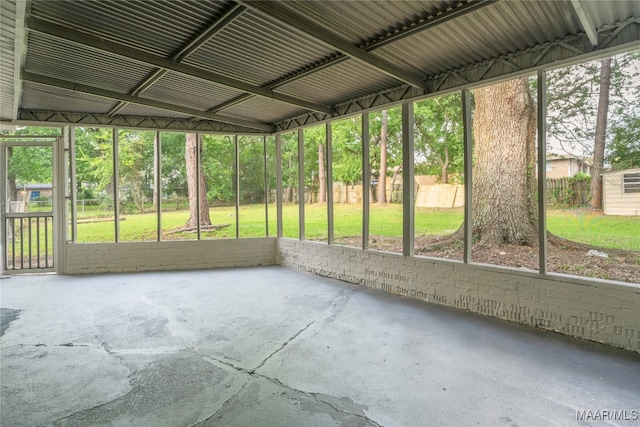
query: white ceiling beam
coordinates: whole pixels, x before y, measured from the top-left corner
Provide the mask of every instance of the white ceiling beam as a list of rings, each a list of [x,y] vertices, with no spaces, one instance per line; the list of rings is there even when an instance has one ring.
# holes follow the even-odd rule
[[[571,3],[578,17],[582,27],[587,35],[592,46],[597,48],[598,44],[598,35],[596,27],[592,18],[590,14],[583,4],[581,0],[571,0]]]

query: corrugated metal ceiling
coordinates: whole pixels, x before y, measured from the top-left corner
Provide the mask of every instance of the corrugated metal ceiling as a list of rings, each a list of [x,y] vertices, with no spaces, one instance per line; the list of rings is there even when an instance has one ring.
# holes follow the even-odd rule
[[[308,113],[319,120],[331,117],[338,106],[406,86],[395,101],[453,87],[443,81],[434,89],[429,83],[440,76],[467,74],[452,86],[475,86],[487,78],[505,77],[537,68],[551,68],[565,62],[588,58],[640,45],[640,2],[633,0],[609,2],[559,0],[542,2],[534,0],[512,1],[373,1],[359,0],[262,2],[258,1],[158,0],[90,0],[62,1],[32,0],[25,11],[26,21],[21,19],[24,2],[2,1],[2,36],[0,90],[3,121],[17,120],[23,112],[68,111],[112,118],[130,115],[190,119],[184,108],[206,115],[243,131],[264,131],[264,123],[275,125]],[[517,55],[521,69],[488,69],[498,59]],[[23,65],[23,79],[11,72],[15,63]],[[19,112],[4,105],[14,99],[20,99]],[[157,73],[168,61],[173,61],[169,72]],[[27,42],[25,50],[13,51],[23,40]]]

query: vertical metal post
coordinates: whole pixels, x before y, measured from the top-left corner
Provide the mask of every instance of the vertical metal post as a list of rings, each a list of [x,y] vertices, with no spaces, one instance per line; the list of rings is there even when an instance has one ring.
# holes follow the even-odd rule
[[[461,93],[462,101],[463,122],[464,142],[464,181],[465,185],[464,189],[465,193],[464,212],[464,252],[463,259],[464,263],[471,263],[472,259],[472,215],[473,211],[472,188],[472,171],[473,149],[472,127],[471,120],[471,92],[467,89],[463,89]]]
[[[202,137],[200,133],[196,133],[196,193],[196,202],[197,210],[196,214],[197,226],[197,240],[201,240],[201,216],[200,212],[201,208],[201,199],[200,195],[201,187],[200,179],[201,173],[201,157]]]
[[[41,265],[40,260],[40,218],[39,216],[36,225],[36,234],[38,237],[36,240],[36,244],[37,262],[37,266],[39,269]],[[44,218],[45,222],[47,220],[45,216]],[[14,230],[15,228],[15,224],[13,224],[14,226]],[[45,237],[46,239],[46,235],[45,233]],[[15,256],[14,254],[14,258],[15,260]]]
[[[298,187],[299,223],[299,240],[304,240],[305,236],[304,219],[305,219],[304,210],[305,201],[304,170],[304,133],[303,129],[298,129]]]
[[[68,158],[68,151],[70,143],[70,127],[65,125],[62,129],[62,136],[57,138],[53,143],[53,210],[54,216],[52,220],[52,233],[53,265],[57,272],[63,274],[66,268],[65,261],[66,238],[68,221],[67,196],[69,182],[68,175],[68,165],[64,158]]]
[[[363,205],[362,228],[362,246],[363,250],[368,249],[369,245],[370,202],[370,187],[371,183],[370,170],[370,147],[369,143],[370,137],[370,132],[369,113],[367,112],[361,114],[362,140],[362,172],[363,182],[362,201]]]
[[[156,148],[155,146],[156,158],[153,160],[156,162],[155,166],[156,174],[154,178],[155,182],[156,190],[156,202],[157,224],[157,241],[160,241],[162,238],[162,189],[161,185],[162,181],[161,158],[162,158],[161,151],[162,147],[161,140],[161,132],[157,130],[155,140]]]
[[[0,228],[1,232],[0,243],[0,255],[2,258],[0,265],[0,273],[8,269],[8,255],[9,250],[8,245],[8,241],[7,224],[8,218],[5,217],[5,213],[8,212],[7,206],[8,198],[6,192],[6,180],[0,171]],[[7,165],[6,152],[7,148],[0,140],[0,170],[6,171],[8,170]]]
[[[334,220],[333,191],[332,144],[332,129],[331,122],[327,122],[325,126],[326,130],[325,136],[326,140],[325,148],[326,152],[325,158],[326,162],[326,182],[327,188],[326,192],[327,212],[328,240],[328,244],[331,245],[334,243]]]
[[[71,213],[72,231],[71,242],[77,242],[77,224],[78,220],[77,213],[77,190],[76,159],[75,127],[71,127],[70,130],[69,161],[70,165],[69,168],[71,176],[71,181],[70,198],[72,206]]]
[[[414,256],[414,232],[415,228],[414,223],[414,161],[414,123],[415,123],[413,102],[409,101],[402,104],[402,115],[403,167],[403,256]]]
[[[283,229],[282,206],[282,156],[281,152],[282,140],[282,134],[277,134],[275,138],[276,150],[276,207],[277,225],[276,236],[280,239],[283,235]]]
[[[266,136],[262,136],[263,154],[263,172],[264,190],[265,212],[265,236],[268,237],[269,235],[269,217],[268,212],[269,192],[267,166],[267,151]]]
[[[234,136],[235,158],[235,172],[234,176],[236,185],[235,186],[235,200],[236,228],[236,239],[240,238],[239,237],[240,223],[239,211],[240,195],[239,170],[239,151],[238,136],[236,133]]]
[[[539,271],[542,275],[547,273],[546,254],[547,247],[546,230],[546,151],[547,140],[546,137],[547,129],[546,116],[547,110],[546,105],[547,101],[546,94],[547,85],[545,71],[541,70],[537,72],[537,119],[538,141],[537,153],[538,181],[538,217],[539,249]]]
[[[118,157],[119,159],[118,150],[118,143],[119,137],[118,133],[118,128],[114,128],[112,131],[112,149],[113,159],[112,157],[113,165],[113,180],[114,186],[113,190],[114,194],[114,227],[115,237],[114,241],[117,243],[119,240],[119,174]]]
[[[28,231],[28,256],[29,260],[28,265],[30,270],[32,267],[32,249],[31,251],[32,243],[32,218],[28,218],[28,222],[29,226]],[[36,218],[37,221],[40,218]]]

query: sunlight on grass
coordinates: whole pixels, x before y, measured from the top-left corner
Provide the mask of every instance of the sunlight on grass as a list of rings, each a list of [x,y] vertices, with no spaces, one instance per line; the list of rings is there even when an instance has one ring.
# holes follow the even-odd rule
[[[628,217],[606,216],[582,210],[569,210],[549,209],[547,215],[547,225],[550,232],[567,239],[599,247],[640,251],[640,217]],[[415,216],[416,236],[439,236],[451,234],[463,224],[463,209],[437,209],[417,208]],[[145,240],[156,240],[156,213],[125,214],[121,223],[120,241]],[[402,236],[402,205],[389,204],[375,207],[377,214],[371,218],[370,235]],[[361,236],[362,210],[360,205],[336,204],[334,208],[335,228],[335,238]],[[264,205],[243,205],[240,218],[240,237],[265,237]],[[326,226],[327,206],[323,203],[305,205],[305,236],[310,240],[326,237]],[[109,242],[114,240],[114,225],[112,220],[104,222],[79,222],[78,227],[79,242]],[[210,213],[213,224],[233,224],[221,230],[202,233],[204,238],[235,238],[235,206],[211,208]],[[163,229],[168,230],[179,229],[187,222],[189,210],[163,211],[162,221]],[[283,210],[284,235],[297,236],[298,204],[284,204]],[[274,237],[276,224],[275,209],[269,219],[270,235]],[[171,235],[171,239],[185,238],[182,233]]]
[[[598,247],[629,250],[640,251],[640,217],[606,216],[600,213],[596,213],[585,210],[570,210],[550,209],[547,214],[547,227],[548,231],[566,239]]]

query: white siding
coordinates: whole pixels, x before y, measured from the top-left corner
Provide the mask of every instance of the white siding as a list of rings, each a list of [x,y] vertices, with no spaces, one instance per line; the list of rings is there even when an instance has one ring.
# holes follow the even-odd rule
[[[603,196],[604,214],[609,215],[636,216],[640,216],[640,193],[623,193],[623,174],[640,173],[640,169],[629,169],[627,170],[606,173],[603,177]]]

